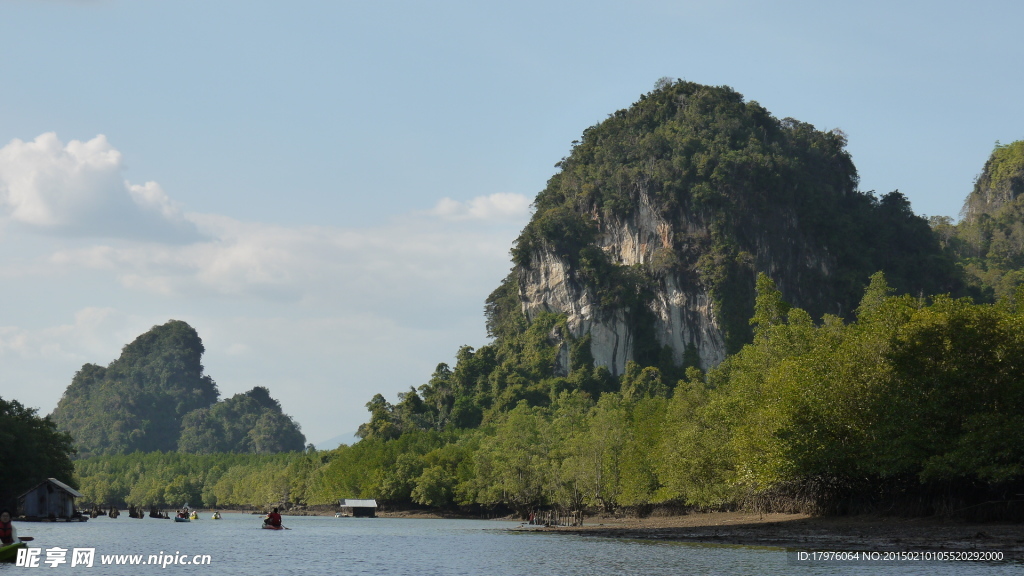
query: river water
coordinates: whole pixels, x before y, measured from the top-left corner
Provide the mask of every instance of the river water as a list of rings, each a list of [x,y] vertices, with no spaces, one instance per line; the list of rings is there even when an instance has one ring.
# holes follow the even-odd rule
[[[514,530],[520,523],[487,520],[369,519],[323,517],[284,517],[288,531],[262,530],[259,516],[227,512],[222,520],[212,520],[207,512],[197,521],[181,524],[168,520],[99,517],[86,523],[16,523],[20,536],[34,536],[31,546],[41,550],[38,568],[0,565],[0,575],[64,573],[127,575],[209,573],[279,576],[289,574],[317,576],[352,575],[466,575],[495,576],[620,574],[650,576],[696,574],[720,575],[839,574],[999,575],[1024,573],[1024,565],[1013,563],[979,564],[919,564],[879,565],[794,562],[792,553],[773,548],[635,541]],[[93,567],[71,565],[74,548],[95,548]],[[54,566],[45,563],[48,549],[66,548],[65,563]],[[103,557],[118,556],[128,562],[131,555],[140,555],[141,565],[102,564]],[[209,555],[209,564],[159,566],[172,558],[203,562],[202,555]],[[157,564],[145,564],[155,555]]]

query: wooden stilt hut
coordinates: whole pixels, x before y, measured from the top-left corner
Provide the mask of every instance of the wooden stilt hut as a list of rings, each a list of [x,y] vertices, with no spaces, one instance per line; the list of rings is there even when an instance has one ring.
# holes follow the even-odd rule
[[[54,478],[48,478],[20,496],[18,500],[18,507],[25,521],[84,521],[88,518],[75,509],[74,499],[83,495],[76,490]]]

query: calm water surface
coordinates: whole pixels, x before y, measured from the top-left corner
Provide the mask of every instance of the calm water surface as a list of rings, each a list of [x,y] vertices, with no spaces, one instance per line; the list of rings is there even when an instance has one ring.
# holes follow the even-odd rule
[[[243,514],[224,514],[223,520],[212,520],[208,512],[199,520],[184,524],[166,520],[99,517],[86,523],[16,523],[21,536],[35,536],[32,547],[45,548],[96,548],[94,567],[70,566],[70,551],[67,564],[52,568],[44,563],[34,569],[0,564],[0,575],[63,573],[141,575],[171,573],[215,573],[276,576],[288,574],[319,576],[348,575],[479,575],[484,576],[633,574],[647,576],[694,574],[726,575],[789,574],[848,574],[991,575],[1024,573],[1020,564],[860,566],[814,565],[790,565],[784,549],[629,541],[523,531],[508,532],[519,523],[495,521],[406,519],[364,519],[321,517],[284,517],[288,531],[262,530],[260,517]],[[122,565],[101,565],[101,555],[144,554],[143,563],[153,554],[211,555],[212,564],[196,566]]]

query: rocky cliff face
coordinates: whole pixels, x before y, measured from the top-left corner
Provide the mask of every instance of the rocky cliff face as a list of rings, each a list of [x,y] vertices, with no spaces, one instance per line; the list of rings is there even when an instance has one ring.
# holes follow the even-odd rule
[[[615,376],[624,373],[626,361],[634,359],[634,324],[625,309],[602,309],[596,288],[575,278],[570,263],[550,249],[539,249],[532,254],[530,267],[519,267],[518,276],[523,310],[530,321],[540,312],[552,312],[565,315],[570,332],[575,339],[590,334],[592,352],[596,364],[606,366]],[[653,314],[655,336],[659,345],[670,347],[676,364],[681,364],[688,345],[695,347],[703,367],[713,366],[725,359],[726,351],[722,330],[716,318],[709,288],[701,285],[691,276],[668,270],[656,275],[656,287],[648,308]],[[599,221],[598,245],[616,265],[654,267],[660,258],[695,260],[692,246],[677,250],[677,238],[707,236],[704,227],[698,222],[685,222],[679,231],[653,208],[648,194],[640,194],[637,209],[626,218],[614,217]],[[564,374],[568,369],[567,347],[563,346],[556,372]]]
[[[599,231],[595,243],[615,265],[639,268],[649,275],[653,289],[645,304],[646,321],[652,323],[657,346],[670,348],[675,364],[682,364],[688,347],[694,348],[702,368],[712,367],[724,360],[728,352],[720,310],[716,311],[714,286],[701,276],[702,257],[708,257],[712,225],[699,215],[685,214],[675,222],[668,220],[654,205],[648,193],[639,192],[636,207],[627,216],[615,215],[601,217],[594,210],[586,215],[594,219]],[[533,251],[530,266],[517,269],[523,311],[530,321],[543,311],[564,314],[573,339],[589,334],[595,363],[607,367],[615,376],[624,373],[626,361],[635,360],[636,320],[627,309],[602,307],[596,287],[578,278],[570,262],[548,247]],[[830,299],[829,276],[836,263],[824,247],[816,246],[800,231],[796,215],[779,210],[769,222],[753,220],[744,234],[736,273],[751,296],[757,271],[769,273],[791,303],[817,313],[844,314],[843,305]],[[555,372],[563,375],[569,370],[566,345]],[[752,300],[740,303],[752,311]]]

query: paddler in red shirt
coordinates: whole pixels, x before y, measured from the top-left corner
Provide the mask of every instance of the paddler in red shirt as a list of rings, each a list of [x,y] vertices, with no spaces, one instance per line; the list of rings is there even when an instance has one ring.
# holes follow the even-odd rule
[[[282,519],[276,506],[271,513],[269,513],[264,523],[274,527],[280,527],[282,523]]]

